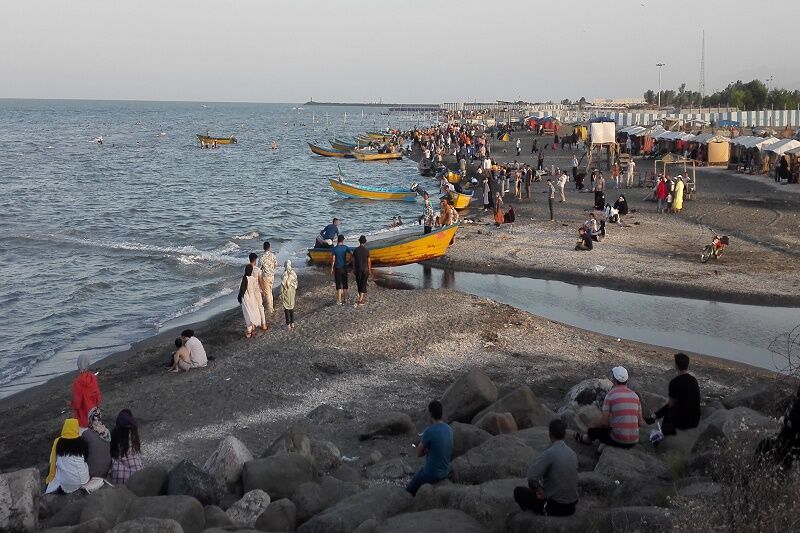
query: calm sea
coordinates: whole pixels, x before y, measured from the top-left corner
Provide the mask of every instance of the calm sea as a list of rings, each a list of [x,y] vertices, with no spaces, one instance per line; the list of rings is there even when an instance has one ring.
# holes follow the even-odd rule
[[[262,240],[270,240],[281,261],[286,258],[300,259],[318,231],[334,216],[342,217],[345,234],[383,229],[394,214],[409,219],[420,214],[418,204],[356,202],[337,197],[326,181],[339,164],[350,180],[376,185],[405,186],[421,179],[413,162],[369,163],[312,156],[305,141],[324,143],[332,137],[392,126],[405,128],[426,122],[426,117],[386,113],[385,108],[303,107],[289,104],[245,104],[140,102],[0,100],[0,347],[0,397],[34,385],[73,368],[78,355],[88,352],[94,361],[157,332],[160,328],[194,319],[223,302],[230,306],[248,253],[261,250]],[[238,144],[211,150],[200,149],[194,134],[208,132],[222,136],[237,135]],[[102,146],[92,140],[103,135]],[[269,148],[273,138],[279,149]]]

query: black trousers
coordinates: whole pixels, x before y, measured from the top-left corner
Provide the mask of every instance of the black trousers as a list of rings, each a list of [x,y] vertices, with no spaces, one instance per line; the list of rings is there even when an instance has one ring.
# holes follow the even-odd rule
[[[569,504],[560,503],[551,499],[542,499],[538,498],[535,491],[528,487],[516,487],[514,490],[514,499],[523,511],[531,511],[537,514],[552,516],[569,516],[574,514],[577,502],[567,503]]]
[[[293,309],[284,309],[285,314],[286,324],[289,325],[293,324],[294,320],[294,313]]]
[[[548,197],[548,203],[550,215],[550,220],[554,220],[553,202],[553,198]]]
[[[677,429],[685,430],[697,427],[697,423],[693,424],[686,420],[680,418],[677,414],[677,410],[668,404],[666,404],[654,414],[655,418],[662,419],[661,426],[663,435],[675,435]]]

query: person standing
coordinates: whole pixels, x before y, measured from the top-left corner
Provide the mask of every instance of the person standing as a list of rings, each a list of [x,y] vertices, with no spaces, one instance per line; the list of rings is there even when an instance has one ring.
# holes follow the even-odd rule
[[[541,171],[543,170],[544,158],[544,153],[540,152],[537,159],[537,170]]]
[[[519,157],[521,153],[521,140],[519,137],[516,141],[516,155]]]
[[[626,175],[626,188],[633,188],[634,173],[636,164],[634,160],[630,159],[628,163]]]
[[[497,192],[495,197],[494,214],[495,226],[498,227],[504,222],[503,204],[503,200],[500,192]]]
[[[675,184],[673,196],[673,209],[675,213],[680,213],[682,209],[683,205],[684,195],[684,181],[682,175],[679,175]]]
[[[292,266],[291,260],[286,259],[284,266],[284,271],[281,280],[281,301],[284,308],[287,329],[294,329],[294,310],[296,298],[296,292],[298,285],[298,280],[297,275]]]
[[[428,411],[431,418],[432,424],[425,429],[416,448],[417,457],[425,457],[425,464],[415,475],[405,488],[410,494],[415,495],[423,484],[431,484],[446,479],[450,470],[450,463],[453,447],[453,429],[443,421],[443,407],[440,401],[434,400],[428,406]]]
[[[488,177],[484,177],[483,182],[483,196],[484,212],[488,210],[491,205],[491,191]]]
[[[667,183],[667,178],[663,175],[659,180],[656,188],[655,195],[657,202],[657,210],[659,214],[663,213],[666,206],[666,201],[669,194]]]
[[[79,373],[72,385],[72,398],[71,405],[73,412],[73,418],[77,419],[78,423],[81,428],[85,428],[89,427],[88,414],[91,409],[100,405],[102,398],[97,378],[94,372],[90,371],[90,359],[89,355],[84,353],[79,356],[77,362]]]
[[[554,223],[554,217],[553,204],[555,197],[555,188],[550,177],[547,180],[548,189],[545,191],[548,195],[548,204],[550,216],[550,221]]]
[[[273,289],[275,274],[278,265],[276,255],[270,250],[271,246],[269,241],[263,242],[263,253],[260,258],[258,266],[260,270],[264,288],[263,294],[266,299],[267,312],[271,314],[274,310],[273,299]]]
[[[254,269],[252,264],[248,264],[245,268],[244,274],[241,281],[237,299],[241,306],[246,327],[245,338],[252,338],[256,328],[261,322],[261,317],[263,314],[263,306],[261,306],[257,296],[260,290],[258,283],[258,279],[254,274]]]
[[[565,190],[564,190],[567,179],[567,175],[563,172],[561,172],[558,178],[557,184],[559,188],[560,196],[560,202],[563,203],[565,202]]]
[[[576,155],[573,155],[572,162],[572,174],[573,180],[576,180],[578,171],[578,161]]]
[[[612,176],[615,182],[615,188],[618,189],[620,188],[620,184],[621,174],[619,165],[616,161],[612,166]]]
[[[337,239],[337,245],[333,247],[331,257],[331,272],[334,276],[335,287],[337,291],[337,301],[338,305],[343,305],[347,301],[348,283],[347,254],[351,252],[350,248],[344,244],[345,236],[340,234]],[[425,196],[426,200],[428,196],[426,192]]]
[[[538,140],[536,139],[534,139],[532,145],[531,154],[538,152]]]
[[[356,280],[358,293],[358,299],[354,306],[364,305],[366,302],[367,287],[369,275],[371,274],[371,260],[368,249],[366,246],[367,238],[362,234],[359,238],[359,246],[353,252],[353,262],[354,272]]]
[[[424,202],[423,207],[423,213],[422,220],[424,228],[424,233],[427,234],[432,231],[432,227],[434,223],[435,216],[430,200],[429,195],[426,191],[423,195]]]
[[[604,197],[604,193],[605,181],[602,173],[599,173],[596,178],[594,182],[594,196],[595,194],[594,208],[601,210],[604,208],[605,202]]]
[[[257,300],[260,319],[260,330],[265,331],[268,329],[266,319],[264,307],[264,296],[267,291],[260,269],[257,267],[258,257],[256,253],[249,253],[249,259],[250,263],[253,267],[253,275],[257,280],[258,289],[256,292],[256,302]],[[270,287],[270,294],[271,292],[271,285]]]

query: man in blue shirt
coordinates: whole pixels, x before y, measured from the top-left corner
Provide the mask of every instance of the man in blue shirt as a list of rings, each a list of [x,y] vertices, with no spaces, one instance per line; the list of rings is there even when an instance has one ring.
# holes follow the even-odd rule
[[[432,484],[447,478],[450,468],[450,462],[453,446],[453,430],[442,420],[443,408],[441,402],[435,400],[429,403],[428,410],[433,423],[423,432],[420,443],[417,447],[417,457],[426,457],[425,464],[421,470],[414,476],[405,489],[414,496],[423,484]]]
[[[315,246],[322,248],[329,248],[333,247],[333,243],[339,234],[339,229],[338,227],[340,222],[338,218],[333,218],[332,223],[326,226],[325,227],[316,238]]]
[[[348,286],[348,278],[347,257],[348,253],[352,253],[352,250],[343,243],[345,239],[344,235],[338,235],[337,241],[337,245],[332,248],[331,261],[331,272],[334,276],[335,286],[337,291],[338,305],[343,305],[346,301]]]

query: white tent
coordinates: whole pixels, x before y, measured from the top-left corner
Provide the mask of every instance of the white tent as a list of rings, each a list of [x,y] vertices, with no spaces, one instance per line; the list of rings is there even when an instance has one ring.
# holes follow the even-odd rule
[[[793,139],[784,139],[777,142],[771,144],[764,150],[780,155],[788,151],[796,148],[800,148],[800,141]]]
[[[754,139],[761,139],[761,137],[747,136],[741,136],[734,138],[731,142],[735,145],[739,146],[743,146],[748,142]]]
[[[774,137],[770,137],[768,138],[763,138],[758,141],[748,143],[748,148],[755,148],[759,150],[764,150],[769,146],[778,142],[780,140]]]
[[[796,147],[789,150],[787,150],[783,153],[795,155],[800,155],[800,147]]]

